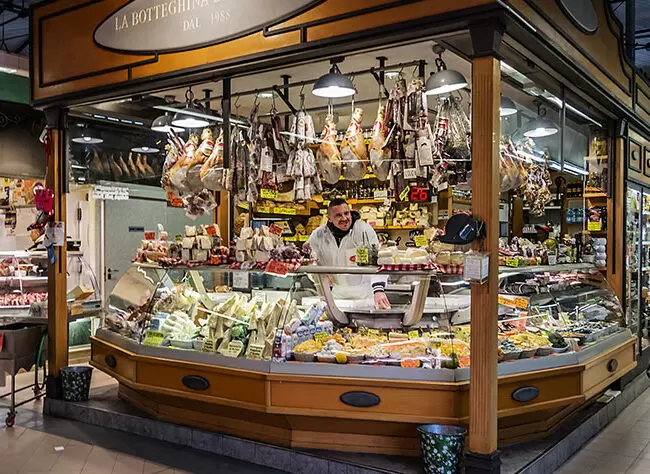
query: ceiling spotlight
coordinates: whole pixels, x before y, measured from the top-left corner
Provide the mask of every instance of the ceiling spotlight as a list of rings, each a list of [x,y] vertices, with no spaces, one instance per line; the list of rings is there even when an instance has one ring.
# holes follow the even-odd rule
[[[72,138],[72,141],[76,143],[87,144],[98,144],[103,143],[103,139],[97,137],[93,137],[88,131],[84,132],[83,132],[81,136],[76,137]]]
[[[517,113],[517,109],[515,104],[513,100],[506,96],[501,96],[500,105],[500,116],[502,117],[512,115]]]
[[[172,117],[167,113],[158,117],[152,122],[151,130],[158,132],[165,133],[172,131],[176,132],[180,132],[184,131],[184,128],[172,125]]]
[[[549,120],[545,119],[546,109],[540,106],[540,103],[537,103],[538,109],[538,118],[531,120],[527,125],[525,133],[524,131],[524,136],[532,138],[540,138],[550,136],[556,134],[559,130],[558,126]]]
[[[209,126],[210,122],[202,116],[205,115],[194,103],[194,95],[190,86],[186,94],[186,103],[185,108],[177,112],[174,116],[171,122],[173,126],[185,128],[197,128]]]
[[[320,77],[314,84],[312,90],[312,94],[319,97],[328,98],[338,98],[351,96],[357,93],[353,83],[348,77],[343,75],[338,67],[338,63],[342,62],[343,58],[338,57],[330,60],[331,66],[329,73]]]
[[[426,83],[426,95],[437,95],[447,93],[467,87],[467,81],[461,73],[455,70],[448,70],[446,65],[442,58],[442,54],[445,52],[445,48],[437,44],[433,46],[433,52],[439,56],[434,60],[438,71],[432,75],[431,74]]]
[[[135,147],[130,150],[137,153],[158,153],[160,150],[158,148],[145,146],[140,146],[142,147]]]

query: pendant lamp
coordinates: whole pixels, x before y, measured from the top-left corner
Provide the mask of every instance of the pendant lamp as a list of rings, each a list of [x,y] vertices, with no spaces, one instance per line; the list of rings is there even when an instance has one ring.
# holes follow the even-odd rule
[[[502,117],[512,115],[517,113],[517,109],[515,104],[513,100],[506,96],[501,96],[500,103],[500,116]]]
[[[532,138],[540,138],[550,136],[558,133],[559,129],[556,124],[544,118],[546,110],[538,104],[538,117],[529,122],[524,133],[524,136]]]
[[[139,147],[135,147],[130,150],[137,153],[146,153],[144,154],[151,153],[156,153],[160,151],[158,148],[145,146],[141,146]]]
[[[343,75],[338,67],[338,63],[343,61],[343,58],[334,58],[330,61],[332,65],[329,72],[325,75],[320,77],[314,84],[312,90],[312,94],[319,97],[328,98],[339,98],[351,96],[357,93],[353,83],[348,77]]]
[[[171,131],[178,132],[184,131],[184,128],[172,125],[172,117],[167,113],[158,117],[152,122],[151,130],[156,132],[167,133]]]
[[[103,143],[103,139],[102,139],[98,137],[94,136],[87,131],[81,134],[81,136],[72,138],[72,141],[76,143],[87,144],[98,144]]]
[[[185,108],[176,113],[173,118],[171,124],[174,126],[188,129],[205,127],[210,125],[210,123],[207,119],[203,117],[204,113],[194,104],[194,95],[190,86],[186,94],[186,103]]]
[[[467,81],[461,73],[455,70],[448,70],[446,65],[442,58],[442,54],[445,50],[445,48],[437,44],[433,48],[433,52],[439,56],[434,60],[438,71],[433,74],[427,79],[426,86],[426,95],[438,95],[447,93],[467,87]]]

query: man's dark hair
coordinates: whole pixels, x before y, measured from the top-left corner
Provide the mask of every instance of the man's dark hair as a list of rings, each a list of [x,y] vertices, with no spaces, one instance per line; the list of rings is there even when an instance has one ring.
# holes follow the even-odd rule
[[[328,211],[334,207],[337,206],[344,204],[348,204],[346,200],[343,198],[335,198],[331,200],[330,201],[328,205]]]

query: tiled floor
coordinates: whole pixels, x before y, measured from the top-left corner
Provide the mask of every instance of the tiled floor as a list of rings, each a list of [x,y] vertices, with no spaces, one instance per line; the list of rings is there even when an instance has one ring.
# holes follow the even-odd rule
[[[608,426],[562,466],[555,474],[650,474],[650,390],[644,393],[629,406]]]
[[[42,416],[42,401],[35,401],[19,407],[14,428],[7,428],[0,424],[0,474],[25,474],[38,473],[67,474],[137,474],[226,473],[230,474],[259,473],[278,473],[282,472],[239,461],[154,440],[72,421]],[[93,375],[93,386],[98,387],[114,383],[113,379],[96,370]],[[32,383],[34,374],[21,374],[18,378],[18,385]],[[28,389],[20,394],[19,400],[27,398],[32,394]],[[0,410],[0,423],[4,420],[5,410],[3,403]],[[0,392],[4,393],[9,389],[7,384]]]

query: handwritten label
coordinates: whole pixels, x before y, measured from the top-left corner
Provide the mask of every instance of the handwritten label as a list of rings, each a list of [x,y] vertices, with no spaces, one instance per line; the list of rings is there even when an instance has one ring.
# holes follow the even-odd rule
[[[598,232],[602,230],[602,223],[601,221],[597,221],[593,222],[589,221],[591,222],[588,222],[588,231],[594,232]]]
[[[149,346],[156,347],[160,346],[165,336],[164,332],[148,330],[145,334],[145,339],[144,337],[143,345]]]
[[[260,213],[271,213],[271,208],[267,206],[260,206],[256,208],[256,211]]]
[[[328,333],[324,332],[317,332],[316,334],[315,332],[314,339],[315,341],[321,343],[328,335]]]
[[[260,192],[260,195],[262,199],[276,199],[278,196],[278,191],[274,189],[262,188]]]
[[[243,349],[243,342],[236,340],[230,342],[226,348],[222,351],[222,355],[229,357],[238,357],[241,353]]]
[[[276,261],[271,259],[267,264],[265,272],[271,274],[281,276],[285,276],[289,269],[289,264],[285,262]]]
[[[410,340],[419,338],[419,334],[418,330],[413,330],[408,332],[408,337]]]
[[[100,200],[129,200],[129,191],[127,187],[113,186],[96,185],[93,186],[91,195],[93,199]]]
[[[373,198],[377,200],[383,199],[387,199],[388,197],[388,190],[377,190],[373,192]]]
[[[399,195],[399,200],[402,201],[406,200],[410,192],[410,186],[408,186],[404,188],[404,189]]]
[[[218,229],[216,225],[213,224],[205,227],[206,233],[209,236],[213,236],[217,235],[218,231]]]
[[[294,208],[290,208],[278,207],[273,211],[277,214],[290,215],[296,215],[297,213],[296,209]]]
[[[254,360],[261,360],[264,349],[264,345],[262,344],[249,344],[247,348],[246,354],[246,358]]]
[[[279,236],[281,235],[283,231],[282,227],[278,226],[278,225],[274,223],[269,226],[269,232],[277,236]]]
[[[518,267],[519,265],[519,261],[518,257],[506,257],[506,266],[511,267]]]
[[[426,236],[422,235],[415,235],[413,239],[416,246],[419,247],[424,247],[428,245],[428,240]]]
[[[369,255],[368,248],[366,247],[360,247],[356,249],[356,263],[359,264],[368,264],[369,262]]]
[[[404,179],[416,179],[417,177],[417,172],[416,168],[407,168],[403,170],[403,173]]]
[[[215,339],[211,338],[206,338],[203,340],[203,344],[201,350],[203,352],[212,353],[216,352],[216,343]]]

